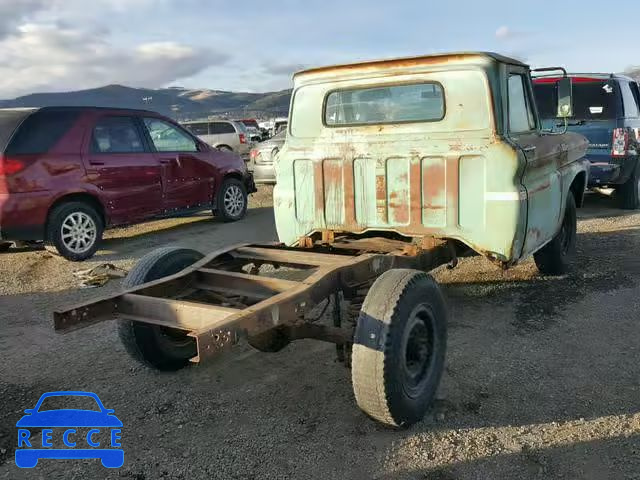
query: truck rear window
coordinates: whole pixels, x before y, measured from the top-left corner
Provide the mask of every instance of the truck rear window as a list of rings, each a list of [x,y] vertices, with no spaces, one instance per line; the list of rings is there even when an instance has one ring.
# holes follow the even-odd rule
[[[79,114],[77,111],[49,111],[45,110],[36,112],[24,120],[15,134],[7,147],[6,153],[10,155],[23,154],[38,154],[45,153],[51,149],[62,137],[75,122]]]
[[[434,82],[341,90],[330,92],[326,99],[324,117],[326,126],[337,126],[436,121],[444,119],[445,103],[442,85]]]
[[[591,82],[573,82],[573,110],[574,114],[572,118],[590,120],[606,120],[618,118],[618,89],[616,81],[606,80],[595,80]],[[539,113],[542,119],[557,118],[557,83],[534,83],[534,90]]]

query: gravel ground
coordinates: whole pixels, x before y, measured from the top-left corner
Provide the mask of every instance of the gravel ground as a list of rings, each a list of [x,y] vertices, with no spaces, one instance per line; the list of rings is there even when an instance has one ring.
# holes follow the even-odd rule
[[[335,362],[333,346],[304,340],[277,354],[262,354],[243,346],[211,364],[164,375],[139,366],[125,354],[109,322],[64,336],[53,334],[51,313],[54,308],[118,290],[119,280],[95,290],[78,290],[74,271],[107,262],[129,269],[140,256],[161,245],[176,244],[208,251],[234,242],[275,240],[269,188],[253,199],[247,220],[229,225],[205,216],[159,221],[110,232],[104,248],[92,261],[77,265],[49,256],[46,252],[23,250],[0,255],[0,345],[5,360],[0,365],[0,478],[17,479],[259,479],[432,479],[441,480],[539,478],[594,479],[640,479],[640,283],[640,214],[613,209],[613,200],[592,194],[580,214],[578,258],[574,272],[558,279],[539,277],[531,260],[505,273],[481,258],[464,259],[456,270],[438,269],[433,273],[446,292],[451,314],[447,368],[436,404],[423,422],[406,431],[390,431],[369,420],[355,407],[348,370]],[[41,461],[34,470],[19,470],[13,462],[16,434],[15,422],[46,390],[93,390],[123,422],[124,468],[105,471],[97,461]]]

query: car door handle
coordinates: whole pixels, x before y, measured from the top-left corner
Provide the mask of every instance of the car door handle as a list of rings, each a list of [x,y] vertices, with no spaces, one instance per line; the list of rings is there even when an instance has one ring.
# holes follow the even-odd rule
[[[536,151],[536,146],[534,145],[530,145],[526,146],[523,146],[522,149],[524,153],[532,153]]]
[[[104,166],[105,164],[104,162],[98,161],[90,161],[89,164],[93,166]]]

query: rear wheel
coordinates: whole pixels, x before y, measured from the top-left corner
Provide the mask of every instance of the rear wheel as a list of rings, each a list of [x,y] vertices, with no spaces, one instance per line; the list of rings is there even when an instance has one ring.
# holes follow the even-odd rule
[[[229,222],[237,221],[243,218],[246,214],[248,203],[248,195],[245,185],[239,180],[235,178],[226,178],[223,182],[219,191],[216,206],[215,215],[221,217],[224,221]]]
[[[575,199],[572,193],[569,191],[563,222],[560,230],[556,236],[546,245],[540,250],[534,254],[534,259],[539,271],[545,275],[553,276],[562,275],[567,272],[574,254],[577,235],[577,216]]]
[[[11,248],[12,244],[12,242],[0,242],[0,253],[6,252]]]
[[[433,401],[444,369],[447,331],[447,313],[444,299],[436,282],[431,276],[423,272],[412,270],[399,269],[388,271],[378,278],[369,291],[361,310],[355,334],[352,357],[352,382],[357,403],[366,414],[378,421],[394,427],[407,427],[421,420]]]
[[[47,222],[45,245],[48,251],[55,253],[71,261],[83,261],[93,256],[97,250],[101,241],[104,228],[103,220],[94,207],[88,203],[73,201],[56,206],[50,213]]]
[[[618,193],[620,196],[620,208],[632,210],[640,208],[640,161],[639,159],[629,179],[622,185],[618,189]]]
[[[197,348],[194,339],[186,335],[183,331],[169,328],[125,320],[118,321],[118,334],[126,350],[132,357],[146,365],[159,370],[174,371],[189,365],[190,359],[197,355]],[[195,250],[176,247],[168,247],[155,250],[141,258],[134,268],[130,271],[123,283],[123,287],[127,289],[177,273],[203,258],[203,254]]]
[[[230,147],[226,145],[223,145],[216,147],[218,150],[226,152],[233,152],[233,149]]]

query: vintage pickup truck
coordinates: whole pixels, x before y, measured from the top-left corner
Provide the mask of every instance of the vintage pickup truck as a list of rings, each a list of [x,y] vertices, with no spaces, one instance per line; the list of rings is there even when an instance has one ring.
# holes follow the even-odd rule
[[[147,254],[128,275],[124,292],[54,313],[56,330],[66,332],[104,320],[117,319],[120,337],[129,353],[146,364],[161,370],[177,370],[193,362],[204,362],[243,339],[261,351],[276,352],[295,339],[310,338],[336,343],[340,360],[352,367],[352,382],[358,406],[371,417],[390,426],[408,426],[420,420],[433,400],[444,366],[447,332],[447,308],[437,283],[426,271],[475,251],[506,268],[533,254],[543,274],[565,273],[576,241],[576,207],[581,205],[588,177],[587,140],[579,134],[543,132],[533,99],[529,67],[518,61],[490,53],[465,53],[390,60],[314,69],[296,74],[286,143],[277,158],[274,206],[280,245],[233,245],[205,256],[196,250],[169,247]],[[559,82],[558,117],[571,115],[571,85],[569,79]],[[286,280],[276,274],[281,267],[287,268]],[[323,314],[331,304],[331,323]]]

